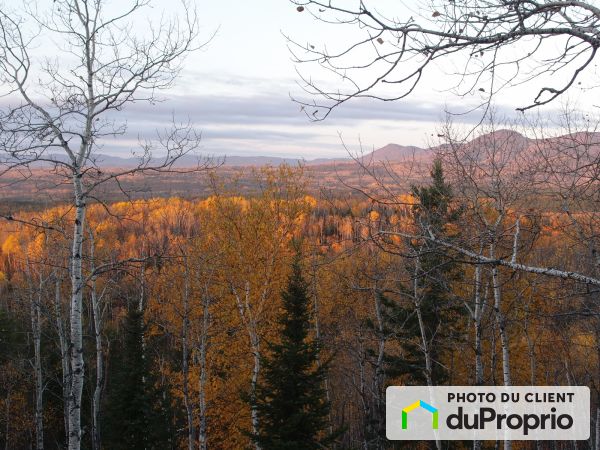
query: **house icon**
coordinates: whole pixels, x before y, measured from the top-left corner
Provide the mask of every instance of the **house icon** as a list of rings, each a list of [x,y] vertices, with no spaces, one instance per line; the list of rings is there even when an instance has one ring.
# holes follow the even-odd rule
[[[420,407],[428,411],[432,414],[432,429],[438,429],[438,409],[423,401],[419,400],[406,407],[402,409],[402,429],[408,429],[408,413]]]

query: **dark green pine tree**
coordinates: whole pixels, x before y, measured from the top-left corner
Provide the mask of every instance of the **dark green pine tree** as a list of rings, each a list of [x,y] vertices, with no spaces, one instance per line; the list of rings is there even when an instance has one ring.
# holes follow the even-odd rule
[[[421,263],[417,281],[423,297],[421,307],[428,340],[431,344],[432,359],[438,360],[441,353],[446,350],[445,342],[452,343],[457,336],[456,328],[461,317],[461,305],[455,302],[450,290],[450,283],[459,277],[459,267],[455,264],[445,248],[425,240],[411,246]],[[401,355],[385,354],[384,359],[384,367],[386,378],[405,377],[405,382],[413,384],[425,384],[423,369],[425,364],[421,346],[419,323],[412,303],[394,301],[383,294],[379,294],[384,335],[386,339],[401,338],[403,351]],[[412,193],[419,200],[414,211],[415,219],[422,235],[427,235],[430,230],[438,237],[449,241],[457,237],[448,234],[444,226],[456,222],[460,216],[460,212],[451,208],[453,197],[451,186],[445,181],[441,160],[435,160],[430,173],[431,181],[428,185],[412,187]],[[438,384],[443,383],[447,376],[442,366],[436,363],[431,377]],[[410,298],[413,288],[412,284],[400,287]],[[367,321],[367,326],[379,334],[378,328],[371,321]]]
[[[103,429],[103,443],[106,448],[118,450],[160,450],[172,448],[173,429],[171,425],[170,400],[167,390],[162,391],[156,387],[156,378],[150,370],[151,363],[146,356],[144,341],[145,328],[142,313],[135,308],[130,307],[124,323],[122,342],[115,342],[110,360],[107,393],[104,412]]]
[[[431,378],[434,384],[443,384],[448,378],[448,374],[443,365],[437,363],[459,338],[458,325],[462,317],[462,305],[457,303],[450,290],[452,281],[459,277],[459,268],[444,248],[425,240],[411,245],[420,263],[417,278],[418,288],[422,297],[420,308],[431,357],[434,362],[432,369]],[[401,378],[403,383],[410,385],[425,385],[427,381],[425,369],[425,359],[422,348],[421,333],[415,306],[412,302],[394,300],[380,293],[378,297],[383,326],[381,330],[370,319],[365,323],[375,333],[388,340],[400,340],[402,344],[401,354],[388,352],[384,353],[383,366],[385,380]],[[461,213],[452,207],[453,196],[451,187],[445,180],[441,160],[435,160],[430,173],[432,179],[428,185],[412,187],[412,193],[419,200],[414,210],[415,221],[421,235],[427,235],[430,230],[438,237],[447,240],[455,239],[446,230],[446,225],[456,222]],[[385,434],[385,406],[382,402],[380,411],[373,410],[365,431],[368,442],[377,443]],[[412,283],[398,287],[406,293],[406,298],[411,298],[414,286]],[[375,352],[370,351],[370,357],[377,358]],[[409,267],[409,272],[413,272],[413,267]]]
[[[330,405],[326,400],[324,387],[325,375],[325,365],[318,366],[319,343],[309,338],[310,326],[309,301],[307,293],[307,285],[302,275],[300,264],[297,258],[293,264],[287,288],[282,294],[283,312],[279,319],[281,343],[269,345],[270,356],[263,360],[263,378],[257,388],[255,402],[260,421],[258,435],[251,437],[265,450],[285,449],[290,450],[305,450],[326,448],[335,437],[325,432]]]
[[[435,361],[440,361],[441,357],[460,336],[457,328],[464,312],[461,304],[457,302],[451,291],[451,282],[460,278],[460,267],[454,262],[453,255],[449,254],[448,249],[438,244],[426,240],[413,246],[420,264],[417,281],[422,297],[421,310],[427,338],[430,343],[431,358]],[[431,179],[430,185],[412,188],[413,194],[418,200],[415,210],[415,219],[421,235],[426,236],[431,232],[437,237],[447,241],[455,240],[458,235],[451,235],[447,230],[447,226],[456,223],[460,216],[461,211],[452,207],[453,193],[450,184],[446,182],[441,160],[435,159],[430,173]],[[435,384],[442,384],[448,379],[448,373],[441,364],[433,364],[431,378]]]

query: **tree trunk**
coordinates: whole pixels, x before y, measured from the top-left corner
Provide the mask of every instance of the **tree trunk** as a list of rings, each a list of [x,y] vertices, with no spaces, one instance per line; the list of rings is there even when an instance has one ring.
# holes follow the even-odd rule
[[[75,213],[73,239],[71,253],[71,293],[70,316],[70,351],[71,385],[69,396],[69,425],[68,450],[80,450],[82,436],[81,423],[81,402],[84,380],[83,335],[82,312],[82,300],[84,284],[82,266],[82,258],[84,227],[86,212],[86,207],[81,180],[79,172],[75,172],[73,178],[75,193]]]
[[[253,355],[253,366],[250,389],[251,411],[251,420],[252,434],[257,436],[259,429],[259,417],[255,401],[256,391],[260,370],[260,338],[258,334],[258,324],[251,310],[250,303],[250,283],[246,280],[244,290],[244,298],[243,302],[235,286],[231,284],[231,289],[236,301],[241,320],[246,328],[248,333],[250,344],[250,348]],[[255,450],[260,450],[261,446],[256,442],[254,444]],[[267,294],[265,290],[263,297]]]
[[[503,382],[504,386],[511,386],[510,363],[509,341],[506,332],[506,320],[501,308],[502,308],[502,295],[498,267],[494,265],[491,270],[494,296],[494,309],[500,337],[502,353]],[[512,442],[509,440],[504,440],[504,450],[511,450],[512,446]],[[490,257],[494,258],[494,247],[492,243],[490,250]]]
[[[206,383],[207,377],[207,365],[208,335],[210,323],[210,312],[209,308],[210,304],[210,297],[205,293],[203,300],[203,315],[199,349],[200,351],[200,355],[199,400],[199,446],[200,450],[207,450],[208,446],[207,425]]]
[[[184,403],[186,410],[188,430],[188,450],[194,450],[195,444],[195,430],[193,412],[192,402],[190,398],[189,387],[189,318],[190,309],[189,307],[190,285],[190,276],[187,256],[183,255],[184,265],[184,282],[183,305],[182,330],[182,363],[183,391]]]
[[[93,294],[92,303],[95,339],[96,363],[96,382],[93,399],[92,435],[93,443],[93,450],[101,450],[101,439],[100,422],[101,406],[102,392],[104,384],[104,367],[103,348],[101,332],[102,327],[101,322],[101,310],[95,295]]]
[[[56,324],[59,341],[59,348],[61,357],[62,379],[62,389],[64,416],[65,436],[69,436],[69,413],[70,385],[71,383],[69,355],[63,320],[63,313],[61,303],[61,279],[56,276],[55,283],[55,298],[54,303]]]
[[[383,365],[385,352],[386,339],[379,295],[375,289],[373,289],[373,295],[375,314],[377,323],[378,345],[378,351],[374,369],[374,395],[375,397],[374,418],[377,425],[377,431],[376,449],[381,449],[385,445],[382,441],[383,436],[380,433],[385,430],[385,373]]]
[[[474,297],[475,303],[473,312],[473,316],[475,335],[474,339],[475,357],[475,385],[479,386],[483,385],[484,380],[482,354],[482,320],[485,304],[482,300],[481,285],[481,266],[477,265],[475,268],[475,293]],[[480,450],[482,446],[482,441],[476,439],[473,443],[473,450]]]
[[[475,385],[478,386],[483,385],[484,377],[483,373],[482,350],[482,319],[485,305],[482,301],[481,288],[481,266],[477,265],[475,268],[475,303],[473,319],[474,320],[475,338],[474,346],[475,348]]]
[[[250,334],[252,345],[253,358],[254,364],[252,373],[251,386],[252,409],[251,413],[252,431],[254,435],[258,435],[259,427],[259,421],[258,412],[255,403],[256,390],[260,369],[260,362],[259,341],[258,336],[255,330],[251,330]],[[260,445],[255,442],[255,449],[260,450]]]
[[[425,374],[428,387],[433,387],[433,382],[432,375],[433,367],[429,343],[425,326],[423,319],[421,307],[421,298],[419,286],[419,278],[421,270],[419,258],[415,258],[415,268],[413,284],[413,292],[415,309],[419,325],[422,348],[425,360]],[[437,450],[441,450],[441,441],[436,438],[435,445]]]
[[[43,283],[42,275],[40,272],[39,277],[39,285],[36,293],[30,292],[31,321],[34,352],[35,396],[35,450],[43,450],[44,444],[43,401],[43,393],[44,389],[41,356],[41,307]],[[28,270],[29,273],[29,262],[27,262]]]
[[[359,348],[358,351],[359,379],[359,391],[363,413],[363,426],[364,430],[362,434],[363,435],[362,446],[363,450],[369,450],[369,440],[368,440],[371,430],[371,424],[369,406],[366,393],[366,378],[365,374],[366,354],[363,343],[364,339],[360,330],[359,332],[358,341]]]
[[[511,386],[510,363],[509,346],[508,337],[506,331],[506,319],[501,309],[501,289],[497,267],[492,268],[492,275],[494,290],[494,305],[496,320],[498,325],[502,351],[502,358],[503,380],[504,386]]]
[[[94,450],[101,450],[101,440],[100,421],[102,393],[104,384],[104,362],[102,336],[101,334],[102,324],[101,310],[95,288],[95,278],[92,282],[92,310],[94,326],[96,361],[96,380],[92,406],[92,442]]]
[[[91,282],[91,294],[92,316],[94,328],[96,363],[96,372],[95,387],[92,402],[92,446],[93,450],[101,450],[101,439],[100,420],[102,395],[104,384],[104,355],[102,337],[102,309],[100,303],[104,294],[98,296],[96,282],[98,277],[94,274],[95,268],[95,244],[93,232],[90,230],[89,234],[90,242],[90,272],[92,273]]]
[[[413,283],[413,299],[418,321],[419,327],[422,350],[425,360],[425,373],[426,381],[428,386],[433,386],[432,373],[432,364],[428,339],[425,326],[422,315],[419,282],[419,276],[420,268],[419,259],[416,257],[415,264],[415,269]]]

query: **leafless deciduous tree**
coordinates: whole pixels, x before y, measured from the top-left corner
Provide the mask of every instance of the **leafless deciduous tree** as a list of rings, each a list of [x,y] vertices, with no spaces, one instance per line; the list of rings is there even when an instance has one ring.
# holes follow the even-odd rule
[[[108,182],[119,184],[122,177],[145,171],[174,171],[176,162],[182,157],[196,151],[199,144],[199,136],[190,124],[178,125],[157,134],[157,141],[143,143],[136,168],[119,171],[103,171],[97,151],[106,139],[126,133],[126,123],[117,121],[118,112],[133,102],[155,103],[159,91],[172,86],[185,56],[203,44],[198,44],[198,18],[195,9],[183,1],[181,18],[165,19],[146,28],[143,35],[132,34],[131,23],[150,2],[146,0],[127,1],[116,11],[103,0],[56,0],[48,6],[48,11],[37,11],[28,3],[20,12],[0,8],[0,81],[5,87],[9,106],[0,111],[0,175],[9,171],[20,171],[28,175],[33,164],[46,164],[66,183],[72,184],[73,223],[69,273],[71,282],[68,344],[70,353],[70,383],[68,403],[68,449],[79,450],[82,436],[81,417],[81,401],[84,378],[82,315],[83,292],[89,280],[83,271],[86,210],[89,203],[99,200],[96,194],[99,187]],[[39,51],[34,50],[43,38],[45,46],[55,41],[56,59],[39,57]],[[207,161],[199,160],[197,166],[186,170],[202,170],[208,166]],[[107,267],[97,266],[96,271],[106,271]]]
[[[396,10],[373,0],[342,1],[292,0],[299,12],[309,13],[321,22],[353,29],[354,40],[331,39],[322,44],[315,42],[302,43],[294,37],[289,37],[290,47],[297,62],[318,64],[328,73],[335,75],[335,83],[321,85],[314,71],[302,77],[307,91],[319,98],[304,111],[314,120],[322,120],[337,106],[353,98],[362,97],[390,100],[399,100],[411,94],[433,65],[449,68],[457,77],[456,89],[459,94],[481,93],[482,104],[487,104],[495,93],[507,86],[539,80],[531,96],[516,108],[521,111],[551,102],[574,86],[582,85],[584,72],[592,70],[600,40],[600,10],[592,1],[478,0],[459,0],[423,2],[413,7],[398,3]]]

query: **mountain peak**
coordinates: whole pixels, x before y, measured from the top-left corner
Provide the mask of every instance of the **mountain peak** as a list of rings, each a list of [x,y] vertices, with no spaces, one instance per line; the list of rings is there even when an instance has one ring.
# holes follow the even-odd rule
[[[425,151],[424,149],[416,146],[405,146],[393,143],[389,143],[383,147],[375,150],[366,157],[378,161],[405,161],[413,158],[422,156]]]

